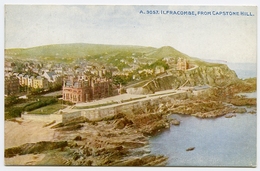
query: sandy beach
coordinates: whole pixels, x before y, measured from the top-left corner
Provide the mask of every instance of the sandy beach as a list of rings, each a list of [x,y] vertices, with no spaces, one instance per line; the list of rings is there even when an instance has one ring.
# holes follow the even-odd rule
[[[29,120],[18,119],[17,118],[18,122],[10,121],[5,121],[5,148],[8,148],[18,146],[27,143],[33,143],[41,141],[49,141],[53,139],[54,137],[54,130],[43,126],[46,124],[45,122]]]
[[[31,120],[15,119],[19,122],[11,121],[5,121],[5,138],[4,140],[5,144],[5,148],[9,148],[21,145],[27,143],[35,143],[41,141],[51,141],[54,137],[54,130],[43,126],[47,123],[44,122]],[[27,155],[17,156],[10,158],[5,158],[5,165],[32,165],[36,163],[38,161],[42,160],[45,155],[43,154],[29,154]]]

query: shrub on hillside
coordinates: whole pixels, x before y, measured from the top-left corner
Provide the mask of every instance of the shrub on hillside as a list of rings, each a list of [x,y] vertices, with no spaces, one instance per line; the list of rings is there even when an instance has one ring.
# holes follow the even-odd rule
[[[8,119],[17,117],[21,117],[21,113],[23,112],[23,108],[21,107],[11,107],[13,108],[9,108],[5,113],[5,119]]]
[[[31,111],[39,108],[42,107],[52,104],[56,103],[57,101],[57,99],[53,98],[51,99],[42,99],[36,102],[32,103],[27,106],[24,107],[24,110],[27,111]]]

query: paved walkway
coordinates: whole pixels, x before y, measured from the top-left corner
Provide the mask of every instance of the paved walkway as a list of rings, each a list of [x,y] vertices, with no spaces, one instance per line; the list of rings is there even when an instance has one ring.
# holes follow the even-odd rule
[[[131,100],[135,101],[139,99],[140,101],[146,99],[151,99],[160,97],[165,96],[172,94],[184,92],[185,91],[180,90],[176,90],[172,89],[171,90],[159,91],[153,94],[142,95],[128,94],[123,94],[107,98],[90,102],[84,103],[78,103],[74,106],[79,107],[91,106],[95,105],[111,103],[115,102],[119,102],[127,100]]]
[[[111,103],[116,102],[121,102],[119,101],[134,99],[146,97],[145,95],[141,95],[127,94],[123,94],[119,95],[106,98],[100,100],[96,100],[91,102],[82,103],[78,103],[74,106],[91,106],[101,104]]]

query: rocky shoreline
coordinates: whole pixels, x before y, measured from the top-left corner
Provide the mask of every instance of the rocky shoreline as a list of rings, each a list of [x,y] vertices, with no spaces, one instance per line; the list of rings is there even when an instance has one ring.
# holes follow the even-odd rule
[[[28,143],[15,147],[5,149],[5,157],[6,159],[21,155],[37,155],[44,154],[44,157],[32,164],[36,165],[48,165],[103,166],[166,166],[168,156],[160,156],[151,154],[149,147],[149,137],[157,134],[166,129],[170,128],[171,124],[176,126],[181,123],[175,119],[168,119],[168,115],[173,113],[189,115],[202,118],[220,117],[229,114],[233,115],[248,112],[245,108],[239,106],[256,106],[256,99],[253,99],[234,96],[239,92],[251,92],[256,90],[256,85],[244,81],[242,86],[233,85],[223,88],[212,88],[211,91],[199,96],[193,96],[174,101],[170,98],[161,99],[159,103],[147,104],[147,112],[141,112],[136,108],[134,113],[119,113],[113,117],[108,118],[94,122],[82,117],[64,124],[52,122],[43,124],[44,127],[54,130],[55,135],[51,141],[42,141],[34,143]],[[22,120],[20,124],[24,124]]]
[[[5,158],[10,158],[18,155],[39,154],[44,153],[45,157],[34,165],[73,165],[77,166],[81,165],[88,166],[162,166],[166,164],[167,160],[167,156],[158,156],[150,154],[149,145],[149,136],[157,133],[159,129],[163,129],[169,126],[165,119],[164,120],[160,114],[146,115],[130,120],[125,116],[121,114],[111,120],[95,122],[90,122],[83,118],[75,120],[65,125],[60,124],[56,125],[49,125],[50,129],[54,129],[57,133],[53,140],[54,141],[43,141],[35,143],[27,143],[17,147],[5,149]],[[143,127],[139,124],[146,121],[150,126]],[[55,160],[51,159],[55,156]]]

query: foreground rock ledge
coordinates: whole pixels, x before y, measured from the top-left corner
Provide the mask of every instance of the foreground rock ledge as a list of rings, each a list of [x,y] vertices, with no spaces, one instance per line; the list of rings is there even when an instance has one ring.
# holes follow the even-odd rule
[[[96,122],[91,122],[83,118],[79,118],[70,122],[71,123],[63,124],[49,125],[49,129],[54,129],[56,133],[53,141],[43,141],[35,143],[27,143],[17,147],[5,149],[5,158],[10,158],[18,155],[41,154],[45,154],[45,157],[40,161],[35,163],[35,165],[73,165],[96,166],[162,166],[166,165],[168,157],[161,155],[157,156],[150,153],[148,136],[158,133],[158,129],[162,130],[169,126],[167,120],[163,118],[163,116],[159,114],[144,114],[140,116],[136,115],[136,117],[128,117],[119,113],[114,119]],[[145,126],[142,125],[144,122],[150,124]]]

